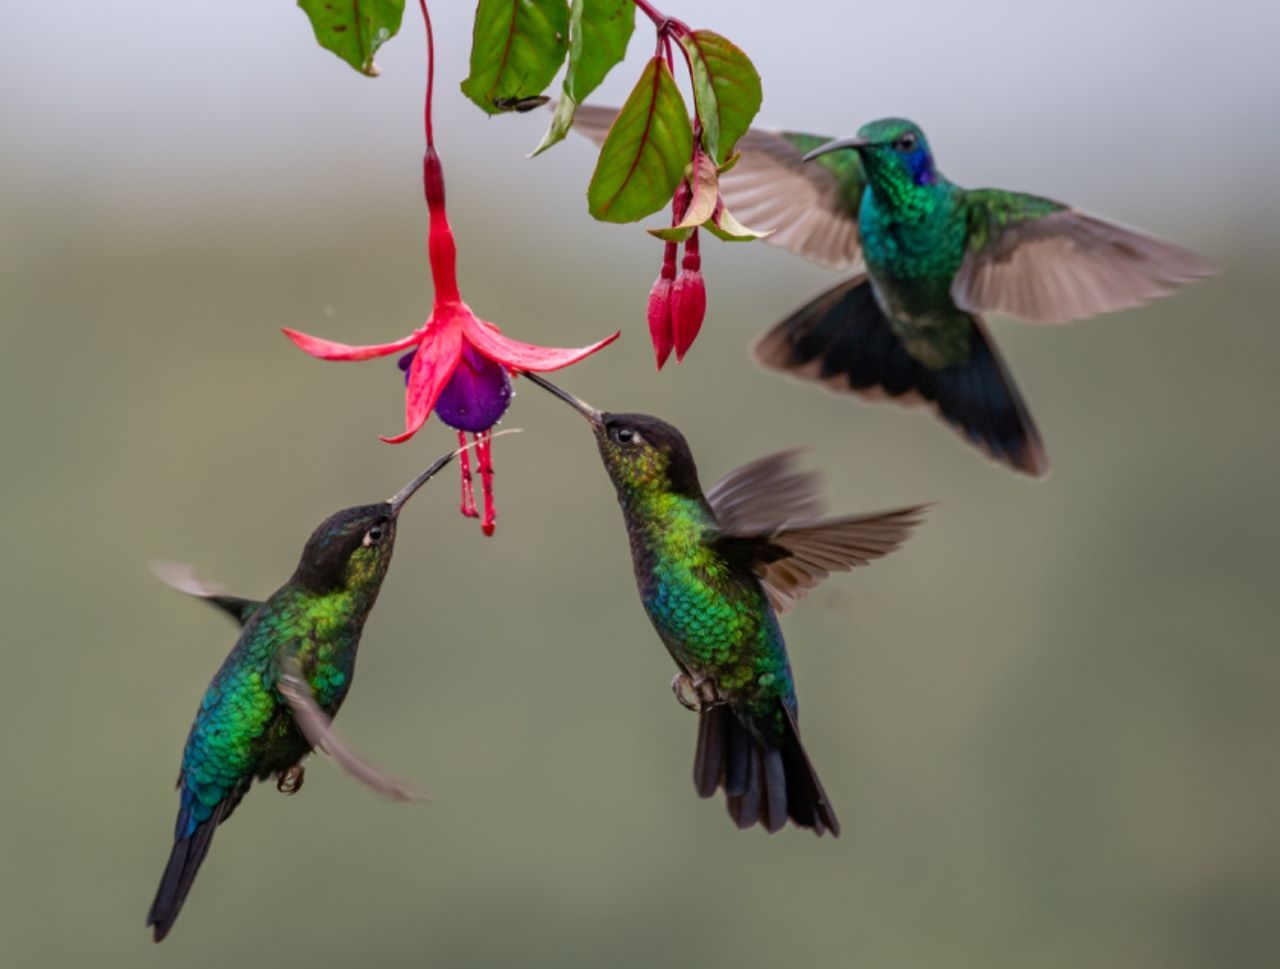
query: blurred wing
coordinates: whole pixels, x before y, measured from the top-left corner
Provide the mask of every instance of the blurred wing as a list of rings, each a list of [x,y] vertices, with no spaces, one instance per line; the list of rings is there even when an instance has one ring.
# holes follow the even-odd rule
[[[425,799],[400,781],[373,765],[351,749],[332,727],[330,718],[316,702],[296,657],[291,653],[282,650],[280,654],[280,672],[277,688],[290,707],[296,724],[311,745],[329,756],[348,774],[377,793],[397,801],[409,801]]]
[[[820,522],[811,525],[782,529],[772,534],[752,537],[721,536],[717,544],[728,556],[747,560],[753,572],[760,578],[771,605],[778,614],[788,612],[797,601],[818,585],[833,571],[847,571],[870,562],[898,548],[921,521],[927,504],[885,512]]]
[[[728,209],[743,224],[754,230],[772,232],[764,241],[796,253],[812,261],[834,269],[850,269],[861,265],[856,216],[866,182],[856,151],[835,152],[808,163],[802,161],[804,153],[831,140],[821,136],[752,128],[739,140],[734,150],[741,156],[734,167],[720,177],[720,192]],[[617,113],[615,109],[582,104],[575,114],[573,129],[602,145]]]
[[[1037,324],[1061,323],[1133,307],[1172,292],[1182,283],[1213,274],[1215,268],[1194,252],[1040,197],[996,190],[966,191],[969,227],[969,248],[950,290],[956,305],[973,313],[999,313]]]
[[[755,230],[772,232],[764,241],[791,251],[811,261],[833,269],[853,269],[862,267],[857,217],[866,179],[856,151],[834,152],[807,163],[802,160],[804,153],[830,140],[825,137],[752,128],[738,142],[734,150],[742,155],[736,165],[721,177],[720,186],[725,205],[741,223]]]
[[[815,519],[823,513],[824,505],[819,493],[819,474],[796,470],[796,458],[802,451],[794,449],[768,455],[730,472],[711,488],[706,496],[721,530],[726,534],[743,535],[772,532],[788,521]]]
[[[165,561],[152,561],[151,568],[156,577],[174,589],[204,600],[225,612],[243,626],[262,604],[260,601],[225,595],[219,586],[202,578],[193,564]]]

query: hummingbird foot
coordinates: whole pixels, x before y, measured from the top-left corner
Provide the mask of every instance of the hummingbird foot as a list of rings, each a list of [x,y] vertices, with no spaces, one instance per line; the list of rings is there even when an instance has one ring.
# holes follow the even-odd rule
[[[286,769],[281,770],[276,773],[278,791],[287,795],[292,795],[297,793],[303,785],[305,768],[299,764]]]
[[[682,706],[696,713],[715,706],[722,702],[713,683],[701,676],[694,677],[684,672],[679,672],[672,678],[671,687],[673,693]]]

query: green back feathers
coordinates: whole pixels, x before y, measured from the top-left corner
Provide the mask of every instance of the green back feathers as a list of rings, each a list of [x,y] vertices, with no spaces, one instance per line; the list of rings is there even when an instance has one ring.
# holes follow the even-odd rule
[[[997,189],[965,190],[963,200],[968,230],[968,248],[972,251],[985,250],[1007,229],[1020,223],[1041,218],[1066,208],[1063,204],[1050,199]]]

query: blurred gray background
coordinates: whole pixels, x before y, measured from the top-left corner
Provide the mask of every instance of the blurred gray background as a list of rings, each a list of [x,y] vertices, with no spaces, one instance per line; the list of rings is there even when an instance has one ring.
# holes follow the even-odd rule
[[[157,951],[142,923],[171,840],[179,752],[199,695],[235,636],[223,617],[159,585],[146,569],[151,557],[194,560],[240,594],[265,596],[290,573],[309,530],[336,508],[385,497],[452,440],[435,421],[405,448],[375,439],[401,427],[401,383],[393,361],[334,366],[307,359],[278,334],[285,324],[351,343],[389,340],[418,325],[431,303],[419,178],[423,47],[416,12],[379,58],[384,77],[364,80],[315,44],[303,14],[287,2],[16,5],[7,11],[0,152],[0,355],[4,782],[0,787],[0,963],[7,966],[482,966],[1265,967],[1280,961],[1280,782],[1277,778],[1277,383],[1277,7],[1254,2],[909,3],[671,4],[670,12],[728,34],[752,55],[766,82],[760,122],[838,135],[887,112],[919,120],[952,179],[1040,192],[1180,240],[1218,261],[1223,275],[1143,310],[1060,328],[993,327],[1047,441],[1055,471],[1036,484],[987,463],[926,415],[834,397],[754,370],[745,348],[757,332],[837,278],[768,246],[705,245],[710,317],[686,364],[654,375],[642,310],[661,250],[642,230],[592,223],[583,198],[594,155],[576,138],[529,162],[547,116],[487,118],[461,98],[473,5],[437,3],[438,125],[467,301],[517,338],[578,345],[621,327],[619,344],[562,376],[565,384],[602,407],[656,411],[687,431],[708,484],[732,466],[779,447],[808,443],[838,511],[941,501],[915,539],[884,563],[832,580],[786,620],[808,745],[846,828],[841,840],[735,831],[720,802],[698,802],[690,784],[695,722],[667,692],[672,667],[637,604],[620,516],[586,430],[557,403],[523,387],[506,423],[528,431],[497,443],[500,530],[492,541],[458,516],[451,474],[411,506],[340,726],[358,748],[437,797],[426,807],[383,803],[318,761],[296,799],[259,788],[220,834],[173,936]],[[618,103],[651,47],[642,23],[628,58],[594,100]]]

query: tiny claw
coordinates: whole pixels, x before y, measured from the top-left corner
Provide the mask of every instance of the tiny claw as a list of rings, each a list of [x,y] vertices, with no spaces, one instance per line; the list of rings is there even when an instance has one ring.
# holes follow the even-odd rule
[[[300,763],[276,772],[277,790],[286,795],[296,794],[301,788],[304,781],[305,769]]]
[[[693,677],[684,672],[679,672],[671,680],[671,689],[679,703],[687,709],[699,713],[721,702],[716,692],[714,685],[703,677]]]

